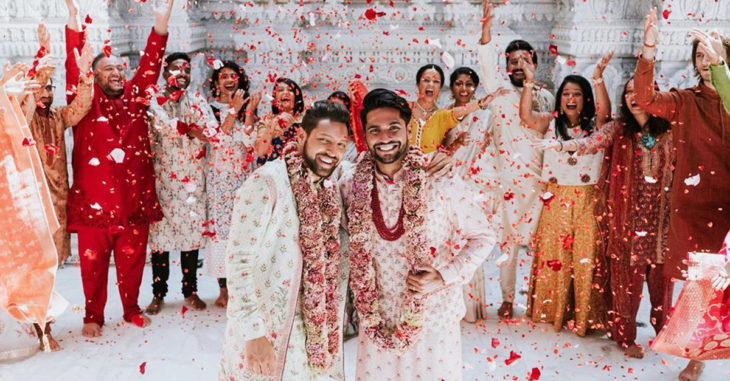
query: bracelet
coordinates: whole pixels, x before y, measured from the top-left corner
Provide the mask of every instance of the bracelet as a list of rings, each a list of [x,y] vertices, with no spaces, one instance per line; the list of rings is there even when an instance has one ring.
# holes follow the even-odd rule
[[[592,78],[593,83],[596,85],[603,83],[604,81],[603,77],[598,77],[600,78]]]
[[[656,44],[651,45],[644,43],[643,44],[644,47],[652,49],[652,48],[656,48]]]
[[[560,150],[558,151],[562,152],[563,150],[563,142],[560,140],[558,140],[558,141],[560,145]]]
[[[480,103],[481,102],[477,102],[477,104],[481,110],[486,110],[488,108],[489,104],[489,102],[486,102],[483,107]]]
[[[523,82],[523,87],[530,89],[534,88],[534,82],[528,81],[530,82],[527,81]]]

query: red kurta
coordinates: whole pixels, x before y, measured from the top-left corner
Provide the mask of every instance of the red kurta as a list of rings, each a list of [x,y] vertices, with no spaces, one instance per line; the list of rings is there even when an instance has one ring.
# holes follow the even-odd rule
[[[681,270],[687,267],[682,262],[690,251],[709,251],[716,252],[720,249],[724,236],[730,228],[730,116],[724,111],[719,94],[703,84],[687,89],[673,89],[668,92],[654,91],[654,62],[646,59],[639,59],[635,75],[636,102],[647,111],[671,122],[674,146],[676,150],[676,164],[670,199],[671,210],[668,254],[665,261],[665,273],[672,277],[682,279]]]
[[[161,219],[162,214],[155,190],[155,180],[148,131],[147,109],[148,99],[146,89],[156,84],[159,75],[168,35],[162,36],[152,30],[136,73],[132,79],[125,84],[123,95],[117,98],[109,98],[96,83],[91,111],[74,127],[73,172],[73,183],[69,193],[68,208],[68,231],[77,231],[79,227],[107,228],[116,226],[145,225]],[[66,28],[67,50],[66,71],[68,102],[73,99],[79,73],[73,52],[74,47],[80,51],[85,41],[85,32],[78,32]]]

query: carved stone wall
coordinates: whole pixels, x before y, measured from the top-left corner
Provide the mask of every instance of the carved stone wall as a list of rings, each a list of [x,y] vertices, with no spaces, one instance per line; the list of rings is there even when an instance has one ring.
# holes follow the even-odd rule
[[[396,88],[412,94],[415,88],[415,70],[425,63],[476,67],[476,55],[472,49],[479,36],[480,2],[473,0],[366,1],[362,0],[293,1],[285,0],[178,0],[171,22],[168,50],[206,53],[195,60],[194,85],[207,87],[207,57],[233,59],[243,64],[251,77],[254,89],[270,92],[272,77],[286,76],[298,81],[312,98],[322,97],[332,90],[343,88],[348,80],[358,76],[370,86]],[[634,68],[636,54],[641,47],[642,17],[651,5],[659,6],[661,40],[658,57],[661,87],[688,86],[695,82],[689,59],[690,52],[687,32],[697,25],[728,31],[730,15],[730,0],[515,0],[508,2],[494,1],[498,6],[494,34],[497,45],[502,48],[515,37],[530,41],[540,54],[538,77],[552,87],[569,74],[590,75],[598,58],[612,48],[616,55],[606,73],[606,81],[613,96],[617,93]],[[0,63],[30,59],[37,49],[35,27],[41,19],[48,24],[53,40],[52,46],[59,70],[55,74],[56,83],[62,83],[63,27],[66,21],[66,10],[62,0],[0,0]],[[89,14],[93,21],[89,26],[89,39],[97,50],[109,39],[115,53],[129,58],[131,68],[137,60],[152,22],[150,1],[142,3],[134,0],[79,0],[83,15]],[[368,9],[384,13],[373,21],[364,17]],[[551,43],[557,47],[558,55],[552,56],[547,48]],[[62,86],[57,86],[57,99],[62,100]],[[444,94],[442,103],[448,102],[448,94]]]

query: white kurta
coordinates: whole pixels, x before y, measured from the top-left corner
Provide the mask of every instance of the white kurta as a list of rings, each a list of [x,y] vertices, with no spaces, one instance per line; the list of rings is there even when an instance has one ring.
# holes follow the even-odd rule
[[[503,77],[500,72],[498,59],[504,56],[498,53],[493,41],[485,45],[477,45],[481,80],[488,94],[502,87],[512,91],[493,100],[489,107],[491,114],[488,128],[491,132],[495,146],[498,151],[497,166],[501,179],[499,194],[502,198],[502,207],[504,235],[503,241],[512,244],[527,245],[535,231],[542,206],[539,196],[543,193],[544,185],[540,180],[543,156],[542,152],[532,147],[532,137],[543,137],[534,130],[522,126],[519,114],[519,107],[522,88],[517,87]],[[534,109],[543,112],[550,112],[554,106],[554,97],[545,89],[536,90]]]
[[[156,180],[156,190],[164,217],[161,221],[151,224],[149,241],[152,251],[187,251],[201,248],[204,244],[203,225],[206,218],[205,143],[200,140],[178,132],[177,121],[204,127],[209,126],[214,128],[217,123],[206,101],[200,97],[186,93],[176,102],[169,100],[161,106],[153,100],[149,109],[152,115],[151,132]]]
[[[305,344],[305,333],[300,303],[302,266],[302,259],[299,244],[299,220],[295,201],[284,160],[274,160],[261,167],[242,185],[237,193],[230,230],[226,265],[228,288],[230,297],[227,309],[228,320],[224,342],[219,380],[224,381],[270,380],[252,374],[247,370],[244,362],[246,341],[265,336],[273,345],[276,355],[276,376],[272,379],[297,381],[317,379],[309,367]],[[344,315],[344,295],[346,291],[346,256],[341,261],[340,296],[342,316]],[[342,342],[340,352],[331,376],[342,380],[344,371],[342,364]]]
[[[462,295],[462,285],[470,279],[475,270],[490,253],[496,242],[496,234],[488,224],[484,212],[475,201],[470,186],[458,178],[444,178],[428,182],[426,223],[428,246],[437,248],[433,266],[438,269],[446,283],[445,287],[429,295],[426,302],[424,327],[418,339],[403,356],[380,348],[360,331],[356,370],[358,380],[461,380],[462,364],[460,321],[465,311]],[[407,262],[404,257],[405,235],[395,241],[385,241],[374,232],[373,255],[378,286],[380,311],[387,325],[393,327],[399,320],[401,313],[401,295],[406,292]],[[395,226],[401,205],[404,177],[402,172],[397,173],[393,183],[389,183],[381,175],[376,175],[382,213],[388,226]],[[353,171],[348,171],[339,181],[346,206],[351,202],[351,183]]]
[[[229,136],[220,130],[215,136],[209,146],[206,175],[207,185],[207,207],[208,219],[213,223],[207,226],[208,231],[214,231],[205,250],[205,273],[216,278],[224,278],[226,273],[225,266],[226,248],[235,196],[238,189],[248,177],[255,165],[256,160],[249,148],[253,146],[256,139],[255,131],[249,135],[244,132],[244,124],[237,119]],[[220,117],[223,121],[228,114],[229,105],[213,101],[212,105],[220,110]]]

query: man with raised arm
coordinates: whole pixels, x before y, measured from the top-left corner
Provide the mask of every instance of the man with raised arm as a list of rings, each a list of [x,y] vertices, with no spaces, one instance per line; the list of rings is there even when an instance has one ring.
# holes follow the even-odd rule
[[[86,301],[83,334],[87,337],[100,337],[103,324],[110,256],[114,252],[118,286],[124,312],[124,320],[142,327],[149,325],[150,321],[142,312],[138,304],[138,297],[145,261],[150,222],[161,220],[162,214],[155,190],[155,179],[150,147],[147,114],[148,97],[159,76],[168,34],[168,23],[174,0],[168,0],[166,5],[154,11],[155,22],[135,74],[130,80],[126,79],[124,65],[120,57],[113,55],[107,50],[94,59],[92,67],[95,84],[91,110],[74,128],[73,181],[68,200],[68,230],[78,234],[82,281]],[[65,0],[70,14],[66,32],[67,56],[66,62],[67,96],[69,102],[74,99],[79,75],[79,69],[72,51],[82,49],[87,35],[80,27],[76,0]]]
[[[718,65],[727,60],[730,50],[730,40],[725,39],[715,48],[702,43],[702,35],[696,33],[692,46],[692,60],[699,85],[685,89],[673,89],[667,92],[656,91],[654,87],[654,62],[658,37],[656,7],[645,18],[642,56],[638,60],[635,75],[635,99],[638,105],[653,115],[669,120],[672,126],[673,142],[676,152],[676,162],[670,196],[671,204],[668,241],[669,251],[665,259],[664,271],[667,276],[683,280],[682,270],[687,270],[686,258],[688,252],[707,251],[717,253],[721,248],[725,234],[730,230],[730,132],[730,116],[723,108],[721,99],[711,82],[710,65]],[[701,361],[692,360],[679,376],[680,381],[697,381],[704,366]]]
[[[540,198],[544,187],[541,181],[542,151],[536,149],[531,145],[534,138],[542,138],[544,131],[538,131],[522,125],[519,115],[519,104],[525,78],[524,69],[526,65],[534,73],[537,65],[537,54],[529,43],[523,40],[512,40],[505,49],[506,71],[509,76],[509,81],[505,81],[499,68],[497,47],[492,39],[491,28],[494,18],[492,8],[487,0],[483,0],[482,32],[477,51],[482,80],[487,93],[492,93],[502,87],[511,91],[494,99],[489,105],[491,113],[489,120],[493,140],[499,152],[497,156],[497,166],[500,176],[502,223],[503,228],[501,244],[503,255],[500,259],[500,284],[502,292],[503,302],[498,311],[499,318],[512,318],[516,278],[516,264],[520,247],[528,245],[537,228],[537,224],[543,204]],[[532,87],[535,111],[550,112],[554,106],[554,97],[545,89]]]

